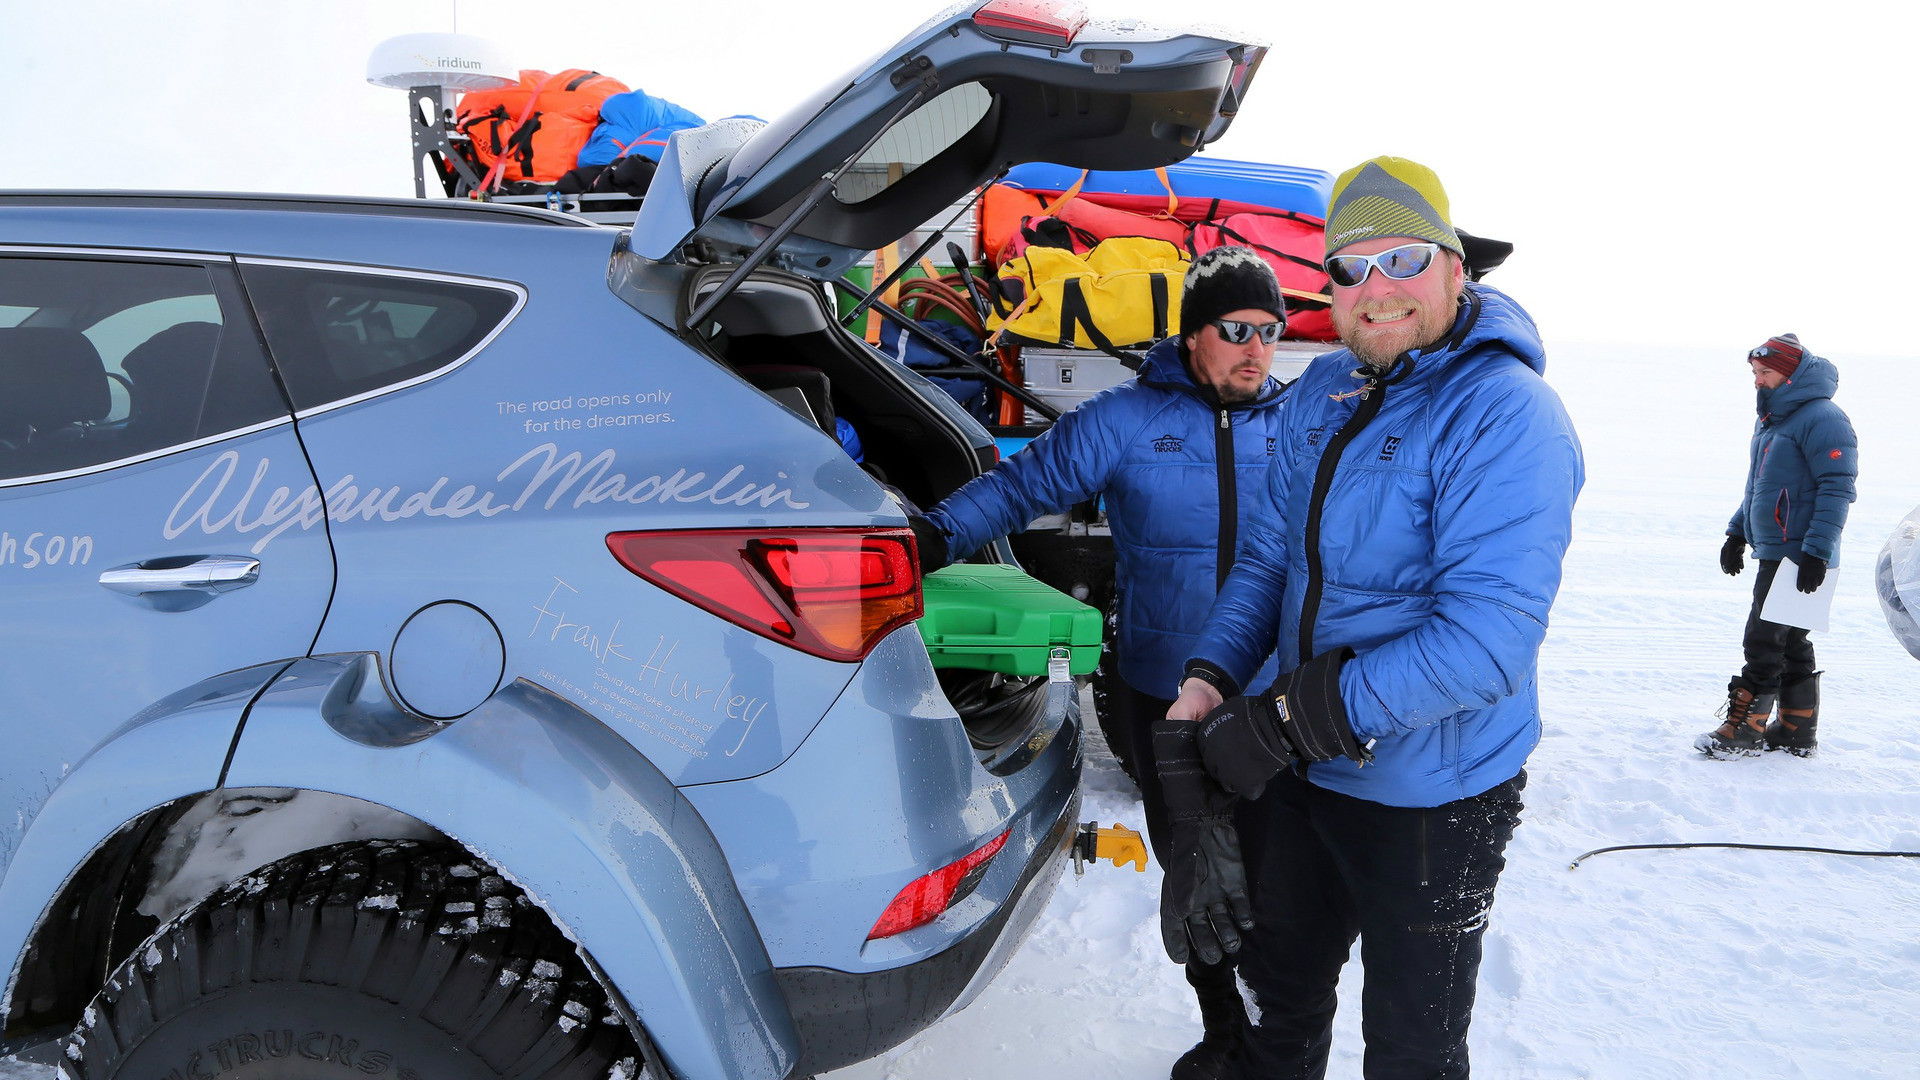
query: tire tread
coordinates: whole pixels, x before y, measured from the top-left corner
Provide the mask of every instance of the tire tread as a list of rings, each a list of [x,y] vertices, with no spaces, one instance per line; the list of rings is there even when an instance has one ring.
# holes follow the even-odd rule
[[[457,849],[411,841],[363,841],[302,853],[248,874],[154,932],[109,979],[66,1044],[65,1074],[79,1080],[115,1078],[143,1039],[208,998],[225,992],[264,993],[276,985],[319,984],[357,992],[431,1024],[500,1076],[526,1080],[586,1080],[632,1069],[639,1056],[632,1037],[576,948],[536,906],[486,864]]]

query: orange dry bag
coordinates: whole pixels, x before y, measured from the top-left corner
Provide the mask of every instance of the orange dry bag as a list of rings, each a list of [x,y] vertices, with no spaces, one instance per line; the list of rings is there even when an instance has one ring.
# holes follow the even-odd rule
[[[598,123],[600,102],[629,88],[615,79],[584,69],[570,69],[550,75],[539,70],[523,70],[518,85],[495,91],[473,91],[462,96],[456,116],[456,127],[469,137],[477,164],[506,181],[550,184],[575,167],[577,156]]]

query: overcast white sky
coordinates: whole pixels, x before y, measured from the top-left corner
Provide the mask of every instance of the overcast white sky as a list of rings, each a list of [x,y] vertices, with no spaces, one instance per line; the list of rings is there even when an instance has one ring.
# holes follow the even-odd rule
[[[1920,292],[1920,149],[1916,149],[1910,15],[1891,2],[1716,3],[1630,0],[1576,6],[1531,0],[1280,4],[1269,0],[1090,0],[1095,14],[1233,25],[1274,45],[1238,122],[1210,154],[1339,170],[1378,153],[1400,154],[1434,166],[1449,188],[1458,225],[1518,244],[1516,256],[1490,279],[1530,306],[1553,341],[1670,342],[1726,348],[1731,363],[1772,333],[1796,331],[1816,353],[1915,355],[1913,301]],[[596,69],[712,117],[741,111],[769,117],[899,38],[940,5],[929,0],[643,0],[555,5],[518,0],[119,0],[0,0],[0,98],[9,104],[1,185],[259,190],[410,195],[404,95],[363,82],[369,48],[392,34],[452,30],[495,38],[522,67]]]

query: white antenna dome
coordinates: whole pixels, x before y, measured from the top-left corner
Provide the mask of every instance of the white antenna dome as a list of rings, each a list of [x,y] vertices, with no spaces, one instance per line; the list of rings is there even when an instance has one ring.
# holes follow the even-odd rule
[[[367,81],[375,85],[403,89],[419,86],[441,86],[463,91],[497,89],[518,83],[519,69],[507,61],[504,50],[492,41],[475,36],[450,33],[418,33],[392,37],[375,46],[368,60]]]

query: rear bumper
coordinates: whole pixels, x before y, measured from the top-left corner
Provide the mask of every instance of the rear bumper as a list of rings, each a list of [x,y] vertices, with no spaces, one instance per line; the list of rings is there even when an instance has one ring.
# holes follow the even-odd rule
[[[1046,828],[1006,902],[974,932],[953,946],[925,960],[870,973],[851,973],[820,967],[779,968],[773,972],[787,1002],[802,1044],[800,1061],[791,1075],[808,1076],[878,1056],[970,1002],[1006,963],[1045,908],[1064,867],[1081,800],[1077,789]],[[1077,725],[1068,725],[1068,730],[1077,741]]]

